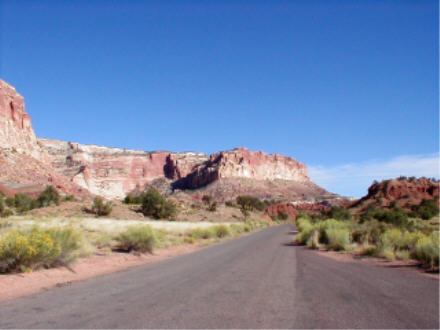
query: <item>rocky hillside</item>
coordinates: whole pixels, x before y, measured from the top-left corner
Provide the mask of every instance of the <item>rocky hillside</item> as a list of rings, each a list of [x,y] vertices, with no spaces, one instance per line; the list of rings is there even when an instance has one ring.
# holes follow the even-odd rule
[[[164,151],[151,152],[89,145],[45,139],[37,139],[33,130],[30,119],[25,110],[23,97],[17,93],[13,87],[0,80],[0,183],[11,187],[18,184],[40,185],[53,184],[64,191],[77,194],[88,193],[99,195],[112,199],[121,199],[128,193],[134,191],[142,191],[152,186],[159,187],[162,191],[180,198],[198,199],[204,194],[210,194],[220,201],[234,198],[241,193],[263,198],[278,198],[288,200],[314,200],[331,199],[336,197],[316,185],[308,178],[306,166],[292,158],[279,154],[270,155],[260,151],[250,151],[244,148],[218,152],[211,155],[193,152],[176,153]]]
[[[425,199],[438,201],[439,197],[439,182],[425,178],[409,178],[401,177],[401,178],[386,180],[374,183],[369,187],[367,195],[353,203],[350,207],[353,211],[362,211],[372,205],[379,208],[387,208],[393,205],[409,210],[414,206],[418,205]]]

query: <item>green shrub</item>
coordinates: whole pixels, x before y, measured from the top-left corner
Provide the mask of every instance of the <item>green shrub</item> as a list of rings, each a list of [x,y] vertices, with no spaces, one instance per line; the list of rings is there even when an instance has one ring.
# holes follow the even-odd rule
[[[350,242],[350,234],[348,229],[344,228],[328,228],[330,229],[326,229],[326,236],[328,241],[327,246],[329,249],[337,251],[342,250],[347,250],[349,246]]]
[[[231,233],[229,227],[225,225],[216,225],[211,227],[213,231],[215,236],[219,238],[223,238],[231,235]]]
[[[264,202],[255,197],[247,196],[238,196],[236,199],[237,205],[239,205],[242,210],[247,211],[251,211],[255,209],[259,211],[263,211],[267,206],[268,205]]]
[[[234,223],[230,225],[230,228],[231,232],[237,235],[238,235],[242,234],[245,230],[244,229],[245,225],[243,224],[238,224]]]
[[[112,211],[112,203],[110,202],[104,202],[102,198],[100,197],[95,197],[93,201],[92,207],[91,210],[94,213],[98,216],[105,216],[109,215]]]
[[[27,233],[21,233],[17,231],[14,231],[9,234],[0,240],[0,273],[12,272],[38,268],[42,266],[48,266],[54,262],[61,251],[60,245],[53,240],[50,235],[34,231]]]
[[[278,216],[277,216],[279,220],[287,220],[289,216],[288,215],[286,212],[280,211],[278,212]]]
[[[436,201],[432,200],[424,199],[421,203],[420,205],[415,208],[415,213],[420,217],[425,220],[428,220],[433,217],[439,214],[439,208]]]
[[[22,213],[26,212],[35,208],[39,208],[39,204],[37,200],[31,198],[27,195],[22,193],[17,193],[15,196],[14,201],[14,205],[17,211],[17,212]]]
[[[424,264],[431,267],[431,268],[439,266],[439,245],[438,234],[433,233],[435,234],[430,237],[426,236],[420,239],[416,243],[415,250],[412,255],[416,259],[420,261]]]
[[[168,218],[172,218],[177,212],[177,207],[172,201],[165,199],[156,189],[152,188],[143,196],[142,205],[142,211],[145,216],[150,216],[157,219]]]
[[[215,212],[217,208],[217,202],[214,201],[210,203],[208,207],[208,211],[213,212]]]
[[[9,207],[15,207],[15,198],[13,197],[7,197],[5,200],[6,205]]]
[[[13,215],[14,214],[12,210],[8,209],[4,209],[4,211],[0,213],[0,217],[5,218]]]
[[[341,220],[351,220],[352,216],[349,210],[337,206],[333,206],[327,213],[326,215],[330,218]]]
[[[211,238],[215,236],[215,234],[211,228],[196,228],[192,230],[189,236],[194,238],[197,239],[207,239]]]
[[[116,241],[118,242],[117,247],[120,250],[127,251],[148,252],[152,253],[154,246],[156,242],[155,232],[150,226],[146,225],[144,226],[130,226],[123,232],[116,237]]]
[[[50,205],[59,205],[60,197],[58,191],[52,186],[47,186],[45,190],[39,195],[37,199],[38,205],[40,207],[46,207]]]
[[[306,244],[308,248],[316,249],[320,248],[319,239],[319,230],[315,229],[314,229],[309,236],[309,237],[307,240]]]
[[[52,240],[58,243],[61,249],[60,253],[54,261],[53,265],[66,265],[74,261],[76,258],[75,252],[80,249],[82,240],[83,242],[82,234],[78,231],[72,228],[60,228],[56,229],[51,229],[41,230],[40,232],[44,233],[50,236]]]
[[[327,220],[317,223],[320,233],[320,243],[323,244],[328,244],[329,242],[328,231],[332,229],[342,229],[347,230],[349,233],[352,225],[352,223],[348,221],[341,221],[334,219],[327,219]]]
[[[64,196],[62,200],[65,202],[74,201],[76,200],[74,195],[70,195],[72,194]]]
[[[236,206],[233,202],[228,200],[228,201],[225,202],[225,206],[230,207],[236,207]]]

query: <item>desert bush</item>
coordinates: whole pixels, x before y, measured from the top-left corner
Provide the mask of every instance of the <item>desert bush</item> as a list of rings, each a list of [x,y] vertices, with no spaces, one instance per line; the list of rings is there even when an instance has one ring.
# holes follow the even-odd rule
[[[36,227],[26,231],[13,231],[6,236],[0,239],[0,272],[4,273],[6,272],[23,271],[27,269],[36,269],[40,267],[51,267],[59,265],[66,265],[75,260],[77,251],[79,250],[82,239],[80,233],[71,228],[53,229],[41,229]]]
[[[215,212],[217,208],[217,201],[216,203],[215,201],[211,203],[208,207],[208,211],[213,212]]]
[[[59,244],[61,250],[59,254],[52,264],[52,265],[66,265],[74,261],[76,258],[75,252],[79,250],[81,246],[83,239],[81,232],[72,228],[61,228],[56,229],[48,229],[39,231],[50,236],[55,243]]]
[[[91,210],[94,213],[98,216],[105,216],[109,215],[112,211],[112,203],[110,202],[104,202],[104,200],[100,197],[95,197],[93,201],[92,207]]]
[[[247,196],[238,196],[236,199],[237,206],[238,204],[242,210],[247,211],[251,211],[255,209],[259,211],[263,211],[266,207],[268,205],[264,202],[255,197]]]
[[[2,214],[5,209],[3,197],[3,195],[0,195],[0,214]]]
[[[286,212],[280,211],[279,210],[277,218],[280,220],[287,220],[289,216],[288,215]]]
[[[145,216],[150,216],[157,219],[170,218],[174,217],[177,212],[177,207],[172,201],[165,199],[156,189],[152,188],[143,196],[142,205],[142,211]]]
[[[59,205],[60,199],[60,197],[58,191],[52,186],[47,186],[45,190],[39,195],[37,199],[38,205],[40,207],[45,207],[51,205]]]
[[[236,204],[232,203],[234,202],[229,200],[225,202],[225,206],[230,207],[236,207]]]
[[[193,237],[195,239],[208,239],[214,237],[215,234],[214,233],[211,228],[194,228],[189,235],[189,237]]]
[[[244,228],[245,225],[243,224],[238,224],[234,223],[230,225],[230,228],[231,232],[237,235],[241,234],[245,231]]]
[[[326,214],[329,218],[337,219],[338,220],[351,220],[352,216],[349,210],[337,206],[333,206]]]
[[[347,250],[351,242],[350,241],[350,233],[348,229],[346,228],[330,228],[325,231],[328,243],[327,244],[327,248],[337,251],[342,250]]]
[[[352,222],[346,221],[340,221],[335,219],[331,219],[331,218],[324,221],[317,223],[320,232],[320,236],[319,240],[321,244],[328,244],[329,242],[328,232],[333,229],[337,230],[341,229],[342,230],[347,230],[350,234],[350,230],[352,226]]]
[[[14,198],[14,206],[19,213],[23,213],[33,209],[39,207],[39,204],[37,200],[33,199],[27,195],[21,193],[17,193]]]
[[[147,225],[142,226],[132,226],[128,227],[125,231],[121,233],[116,237],[117,245],[117,249],[130,252],[131,251],[144,252],[148,252],[152,253],[156,240],[155,233],[153,229]]]
[[[247,232],[251,232],[253,229],[253,224],[251,222],[247,221],[244,224],[244,231]]]
[[[439,208],[436,201],[432,200],[424,199],[414,210],[416,214],[417,215],[421,218],[425,220],[428,220],[433,217],[439,214]]]
[[[320,247],[319,240],[319,230],[314,229],[309,236],[309,237],[307,240],[306,244],[308,248],[317,249]]]
[[[184,243],[193,244],[197,241],[196,240],[194,237],[189,236],[184,238]]]
[[[15,198],[13,197],[7,197],[5,200],[6,205],[9,207],[15,207]]]
[[[71,195],[66,195],[61,199],[65,202],[74,201],[76,200],[74,195],[73,195],[69,194]]]
[[[404,210],[400,208],[397,207],[391,210],[377,210],[373,212],[372,211],[372,216],[376,219],[383,222],[392,224],[399,227],[405,227],[407,226],[409,221],[408,216]]]
[[[14,214],[12,210],[10,209],[4,209],[3,212],[0,213],[0,217],[5,218],[13,215]]]
[[[21,233],[15,230],[0,240],[0,273],[23,271],[27,269],[34,269],[43,266],[49,266],[57,257],[60,254],[61,250],[60,246],[47,234],[41,233],[34,231],[27,233]]]
[[[305,218],[301,218],[296,221],[297,225],[298,233],[295,238],[295,241],[300,244],[305,244],[308,240],[312,234],[315,228],[311,223],[309,219]]]
[[[231,232],[228,226],[224,225],[214,225],[216,226],[212,226],[212,231],[213,231],[215,236],[219,238],[223,238],[231,235]]]
[[[415,248],[412,254],[414,258],[420,261],[427,266],[431,267],[431,268],[439,266],[439,246],[438,233],[432,233],[431,237],[427,236],[420,238],[416,243]]]
[[[402,233],[399,229],[395,228],[387,230],[381,235],[381,238],[379,248],[383,251],[389,250],[395,252],[401,245],[403,241],[403,237]]]

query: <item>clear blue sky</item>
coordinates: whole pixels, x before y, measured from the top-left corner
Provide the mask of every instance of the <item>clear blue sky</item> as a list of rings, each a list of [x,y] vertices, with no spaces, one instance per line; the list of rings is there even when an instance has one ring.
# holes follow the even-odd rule
[[[438,158],[439,142],[438,91],[438,1],[334,1],[330,0],[274,1],[1,1],[0,77],[13,85],[24,96],[37,136],[87,143],[147,150],[200,151],[208,153],[240,146],[289,155],[311,166],[311,174],[331,175],[331,171],[349,165],[359,167],[392,162],[402,156]],[[316,180],[332,191],[358,196],[366,191],[365,184],[345,189],[324,182]],[[404,167],[394,174],[412,175]],[[368,178],[368,182],[382,174],[377,173]]]

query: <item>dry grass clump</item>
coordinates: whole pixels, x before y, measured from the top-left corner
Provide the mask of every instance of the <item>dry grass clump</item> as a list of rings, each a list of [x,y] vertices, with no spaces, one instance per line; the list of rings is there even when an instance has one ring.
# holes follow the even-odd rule
[[[147,252],[152,253],[154,246],[156,242],[156,238],[154,230],[150,226],[147,225],[143,226],[132,226],[128,227],[125,231],[121,233],[116,237],[117,245],[117,249],[129,252],[133,251],[142,252]]]

